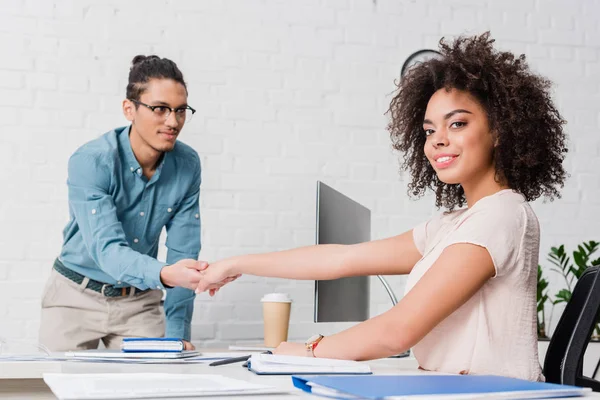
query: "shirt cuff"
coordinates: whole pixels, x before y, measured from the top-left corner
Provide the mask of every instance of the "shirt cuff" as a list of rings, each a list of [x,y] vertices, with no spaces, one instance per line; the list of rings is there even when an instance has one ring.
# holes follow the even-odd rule
[[[187,259],[198,260],[199,254],[199,250],[196,252],[192,252],[186,253],[177,251],[172,249],[168,249],[166,260],[168,265],[174,264],[175,263],[183,259]]]
[[[144,282],[148,287],[150,289],[165,289],[165,287],[161,280],[160,275],[161,270],[168,264],[155,260],[153,260],[150,264],[144,267],[143,272],[144,276],[143,277]]]
[[[165,337],[178,338],[188,341],[191,341],[191,324],[183,320],[176,319],[174,320],[166,320],[166,328]]]

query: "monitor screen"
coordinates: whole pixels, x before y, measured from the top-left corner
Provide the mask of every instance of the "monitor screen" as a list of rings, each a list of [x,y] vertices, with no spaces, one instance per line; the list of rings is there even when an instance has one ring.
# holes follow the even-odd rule
[[[323,183],[318,180],[317,185],[316,244],[355,244],[370,241],[371,214],[369,209]],[[315,281],[315,295],[314,318],[315,322],[360,322],[369,318],[369,276]]]

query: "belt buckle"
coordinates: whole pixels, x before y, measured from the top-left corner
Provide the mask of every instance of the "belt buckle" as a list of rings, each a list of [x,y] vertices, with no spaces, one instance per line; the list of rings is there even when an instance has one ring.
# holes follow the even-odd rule
[[[114,293],[113,295],[109,295],[105,293],[105,290],[110,288],[114,289],[113,285],[112,284],[104,283],[101,288],[101,290],[100,292],[103,296],[108,297],[114,297]],[[123,289],[125,289],[124,287]]]

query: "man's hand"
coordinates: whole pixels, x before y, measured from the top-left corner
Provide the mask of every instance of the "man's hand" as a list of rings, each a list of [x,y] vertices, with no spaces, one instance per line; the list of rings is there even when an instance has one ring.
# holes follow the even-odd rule
[[[204,278],[209,264],[204,261],[198,261],[190,259],[184,259],[174,264],[166,266],[162,269],[160,275],[162,283],[167,286],[174,287],[178,286],[193,290],[196,290],[196,294],[201,292],[196,289]],[[210,296],[214,296],[219,289],[224,285],[238,278],[241,275],[235,275],[231,276],[226,276],[222,279],[206,285],[204,291],[209,291]]]
[[[184,350],[194,350],[196,349],[194,345],[192,343],[185,340],[183,340],[184,346]]]
[[[207,268],[209,264],[204,261],[200,261],[189,259],[183,259],[174,264],[163,267],[160,273],[161,280],[164,285],[172,287],[182,287],[193,290],[195,290],[202,276],[201,271]]]

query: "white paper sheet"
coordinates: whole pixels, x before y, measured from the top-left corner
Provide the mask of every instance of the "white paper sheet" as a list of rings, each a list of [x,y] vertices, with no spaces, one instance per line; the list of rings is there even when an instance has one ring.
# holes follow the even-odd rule
[[[51,373],[43,375],[44,380],[57,398],[61,400],[84,399],[127,399],[179,397],[190,396],[219,396],[282,393],[286,391],[274,387],[247,382],[218,375],[202,374],[135,373],[83,374],[60,374]]]

